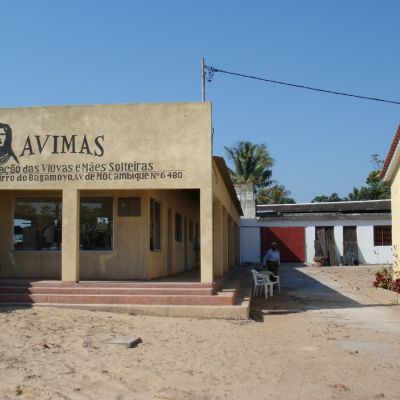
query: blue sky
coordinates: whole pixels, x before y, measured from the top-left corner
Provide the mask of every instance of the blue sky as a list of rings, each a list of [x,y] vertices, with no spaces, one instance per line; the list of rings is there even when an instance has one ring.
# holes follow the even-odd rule
[[[0,0],[0,11],[2,24],[1,47],[3,58],[0,68],[0,107],[76,104],[123,103],[179,101],[197,101],[201,100],[200,59],[204,57],[207,64],[227,70],[274,79],[400,101],[400,27],[399,23],[400,2],[396,0],[275,1],[263,0],[201,2],[197,1],[74,0]],[[278,86],[224,75],[216,74],[212,83],[207,84],[207,100],[213,102],[214,154],[224,155],[224,146],[233,146],[238,140],[266,143],[275,161],[273,172],[274,178],[289,189],[297,202],[310,201],[315,195],[336,192],[344,196],[355,186],[361,186],[371,169],[370,156],[375,153],[385,157],[400,120],[400,106],[351,99]]]

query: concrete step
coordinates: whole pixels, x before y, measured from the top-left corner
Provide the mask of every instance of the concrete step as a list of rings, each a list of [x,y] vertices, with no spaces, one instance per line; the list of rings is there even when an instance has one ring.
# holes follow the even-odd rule
[[[147,281],[81,281],[77,283],[73,282],[65,282],[57,280],[37,280],[15,279],[0,279],[0,287],[79,287],[123,288],[183,288],[187,289],[192,288],[214,288],[214,283],[189,282],[169,282]]]
[[[189,281],[178,282],[179,277],[173,282],[174,277],[153,281],[80,281],[79,283],[63,282],[58,280],[18,279],[0,278],[0,287],[5,289],[0,291],[0,307],[6,308],[10,307],[44,307],[81,309],[99,311],[126,313],[132,315],[146,315],[232,319],[248,319],[249,315],[250,295],[250,286],[241,287],[241,278],[239,279],[237,273],[231,274],[222,278],[218,278],[212,283],[204,283]],[[134,289],[135,295],[127,294],[126,289]],[[81,289],[98,289],[99,291],[86,291]],[[166,289],[168,292],[154,291],[157,289]],[[146,293],[142,292],[143,288],[152,290]],[[195,293],[185,290],[196,289]],[[238,268],[240,274],[243,268]],[[208,289],[204,293],[201,289]],[[178,293],[178,289],[184,289]],[[65,289],[62,291],[54,289]],[[74,291],[69,289],[80,289]],[[107,289],[117,289],[116,291]]]
[[[192,288],[170,287],[110,287],[92,286],[94,287],[76,286],[65,287],[57,286],[48,286],[50,287],[40,286],[27,287],[21,286],[0,286],[0,294],[40,294],[89,295],[154,295],[173,295],[202,296],[213,295],[213,290],[211,287],[207,288]]]
[[[45,304],[106,304],[110,305],[119,304],[138,304],[161,305],[233,305],[236,297],[234,292],[213,295],[120,295],[88,294],[16,294],[6,293],[0,294],[0,304],[30,304],[34,303]]]

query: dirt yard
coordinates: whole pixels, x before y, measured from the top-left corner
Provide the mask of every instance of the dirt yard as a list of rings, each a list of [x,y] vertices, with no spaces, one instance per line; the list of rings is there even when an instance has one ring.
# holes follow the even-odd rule
[[[377,267],[348,267],[322,268],[281,266],[281,275],[284,285],[282,294],[268,299],[258,298],[253,303],[253,319],[249,321],[204,320],[149,317],[52,308],[0,308],[0,399],[87,399],[104,400],[153,399],[157,400],[288,399],[320,400],[325,399],[400,399],[400,306],[385,305],[372,299],[370,284]],[[143,342],[134,349],[108,343],[113,338],[122,336],[141,337]]]

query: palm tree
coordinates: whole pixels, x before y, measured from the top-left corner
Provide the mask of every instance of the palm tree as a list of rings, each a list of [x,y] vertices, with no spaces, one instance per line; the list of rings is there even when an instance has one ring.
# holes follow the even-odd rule
[[[258,190],[271,184],[272,171],[271,168],[274,161],[270,155],[265,144],[255,144],[248,141],[239,141],[235,147],[225,147],[228,159],[232,162],[234,168],[229,170],[231,177],[234,183],[253,183]]]
[[[257,204],[294,204],[295,202],[293,198],[289,197],[291,193],[290,191],[286,189],[284,185],[276,184],[266,188],[261,189],[258,194],[257,199]]]

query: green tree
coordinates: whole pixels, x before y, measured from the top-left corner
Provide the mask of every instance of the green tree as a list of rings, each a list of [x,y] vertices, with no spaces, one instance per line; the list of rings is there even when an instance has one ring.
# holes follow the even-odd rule
[[[354,201],[365,200],[371,200],[390,199],[391,195],[390,189],[390,185],[386,182],[382,182],[379,177],[380,170],[376,170],[371,172],[368,176],[366,180],[367,185],[360,188],[359,189],[354,187],[352,192],[348,196],[348,200]]]
[[[345,198],[341,198],[338,194],[334,192],[330,196],[324,195],[317,196],[311,201],[312,203],[319,202],[337,202],[344,201],[348,200]]]
[[[373,154],[372,153],[370,162],[373,167],[374,171],[380,171],[382,168],[384,164],[384,160],[381,159],[379,154]]]
[[[337,193],[333,193],[329,196],[325,195],[316,196],[311,202],[325,202],[348,201],[378,200],[383,199],[391,199],[390,184],[381,181],[379,177],[380,171],[383,165],[384,161],[380,159],[379,154],[373,154],[370,161],[374,169],[368,176],[366,180],[366,185],[359,188],[354,187],[352,192],[346,197],[340,198]]]
[[[274,161],[270,155],[266,145],[264,144],[255,144],[248,141],[240,141],[233,147],[225,147],[226,152],[228,159],[233,163],[233,169],[229,169],[231,177],[234,183],[254,183],[256,190],[264,188],[271,184],[272,172],[271,168]]]
[[[289,196],[292,193],[283,186],[285,185],[275,184],[265,188],[260,189],[257,196],[257,204],[294,204],[295,200]]]

